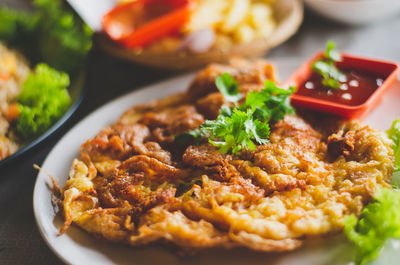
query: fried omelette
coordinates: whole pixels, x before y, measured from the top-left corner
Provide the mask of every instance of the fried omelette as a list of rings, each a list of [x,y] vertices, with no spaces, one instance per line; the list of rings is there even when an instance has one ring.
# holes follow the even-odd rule
[[[296,115],[289,115],[271,126],[270,142],[257,146],[254,151],[243,150],[237,155],[221,153],[206,140],[197,145],[174,142],[175,136],[199,127],[207,119],[215,119],[221,106],[225,103],[224,98],[216,89],[214,81],[217,76],[226,72],[234,76],[243,95],[250,91],[262,89],[266,79],[275,81],[274,67],[262,59],[253,63],[237,60],[228,65],[210,65],[196,76],[186,92],[144,105],[134,107],[123,114],[115,124],[105,128],[93,138],[85,142],[80,149],[80,158],[74,159],[70,173],[64,188],[57,190],[58,202],[61,206],[65,220],[61,235],[73,223],[97,237],[116,242],[121,242],[135,246],[158,242],[172,243],[186,250],[193,250],[214,247],[230,248],[240,246],[259,251],[288,251],[299,247],[307,237],[336,234],[342,231],[344,218],[352,214],[358,216],[365,205],[370,202],[375,191],[383,187],[389,187],[393,166],[393,153],[390,141],[384,132],[371,129],[356,122],[328,122],[320,129],[312,126],[312,121]],[[321,125],[321,120],[314,123]]]

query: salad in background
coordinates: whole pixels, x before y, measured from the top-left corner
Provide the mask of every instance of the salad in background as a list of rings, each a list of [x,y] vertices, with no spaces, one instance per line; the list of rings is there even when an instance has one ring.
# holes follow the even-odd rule
[[[68,90],[71,75],[78,71],[91,47],[92,43],[92,31],[60,0],[35,0],[33,4],[35,8],[35,12],[28,12],[10,9],[6,7],[0,8],[0,85],[1,89],[0,96],[0,160],[5,158],[46,131],[66,113],[70,106],[71,100]]]

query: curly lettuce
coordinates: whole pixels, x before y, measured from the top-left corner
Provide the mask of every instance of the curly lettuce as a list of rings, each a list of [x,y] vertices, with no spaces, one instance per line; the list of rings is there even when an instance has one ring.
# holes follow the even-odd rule
[[[394,164],[394,168],[395,172],[396,172],[400,171],[400,118],[394,121],[391,127],[387,132],[388,137],[393,141],[393,148],[395,160]]]
[[[70,83],[69,75],[51,68],[45,64],[38,64],[36,67],[34,72],[29,75],[23,85],[23,89],[18,99],[20,113],[16,121],[16,129],[19,136],[23,139],[30,139],[43,133],[63,115],[67,111],[71,101],[67,88]]]
[[[400,238],[400,190],[396,189],[389,189],[385,188],[376,192],[374,196],[374,201],[370,203],[363,209],[358,220],[353,214],[345,220],[345,233],[348,239],[356,245],[357,249],[355,261],[358,264],[362,265],[377,258],[379,255],[386,241],[390,238]]]

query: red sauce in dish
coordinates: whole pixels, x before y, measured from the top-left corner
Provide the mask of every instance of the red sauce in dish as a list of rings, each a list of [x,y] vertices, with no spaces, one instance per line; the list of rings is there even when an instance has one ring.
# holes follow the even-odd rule
[[[346,76],[346,80],[341,80],[341,84],[340,89],[332,89],[321,84],[322,79],[321,74],[313,72],[309,79],[300,86],[296,92],[296,94],[300,95],[329,101],[354,106],[363,104],[379,86],[381,86],[386,77],[377,74],[358,70],[348,69],[340,69]]]

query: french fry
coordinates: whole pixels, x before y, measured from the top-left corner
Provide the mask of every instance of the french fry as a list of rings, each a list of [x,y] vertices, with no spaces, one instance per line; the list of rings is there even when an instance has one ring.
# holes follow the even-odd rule
[[[273,10],[271,4],[277,0],[198,0],[198,5],[196,9],[193,13],[190,20],[186,24],[183,29],[183,33],[188,34],[206,28],[210,28],[214,30],[216,34],[216,45],[220,47],[219,43],[247,43],[259,38],[268,38],[276,26],[273,16]]]
[[[231,3],[230,4],[229,9],[228,9],[224,19],[221,24],[220,29],[222,32],[226,32],[229,33],[234,31],[237,27],[245,18],[249,10],[250,6],[250,0],[232,0],[227,2]]]
[[[272,19],[271,18],[267,20],[266,21],[257,31],[259,35],[265,38],[268,38],[272,33],[276,26],[276,22]]]
[[[258,28],[268,21],[271,17],[272,15],[272,10],[270,6],[264,4],[258,3],[252,5],[249,11],[248,18],[249,23],[252,27],[257,28]]]
[[[228,5],[228,1],[203,0],[199,0],[198,6],[195,12],[192,14],[191,18],[182,31],[189,33],[197,31],[204,28],[211,28],[215,29],[217,24],[224,20],[224,13]]]
[[[235,30],[234,34],[235,40],[239,42],[240,43],[248,43],[254,40],[255,35],[255,31],[253,28],[246,24],[240,26]]]

